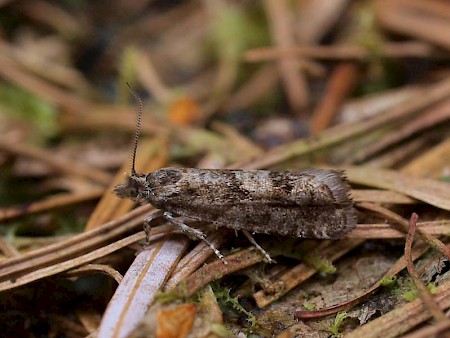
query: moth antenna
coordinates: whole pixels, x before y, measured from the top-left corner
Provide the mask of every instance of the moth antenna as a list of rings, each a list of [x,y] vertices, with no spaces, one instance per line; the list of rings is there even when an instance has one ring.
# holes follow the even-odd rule
[[[131,92],[135,99],[138,104],[138,109],[136,117],[136,130],[133,142],[133,149],[131,157],[131,174],[132,176],[136,174],[135,167],[135,161],[138,143],[140,132],[142,116],[143,108],[143,104],[141,99],[139,95],[133,90],[128,82],[126,82],[126,84],[130,92]]]

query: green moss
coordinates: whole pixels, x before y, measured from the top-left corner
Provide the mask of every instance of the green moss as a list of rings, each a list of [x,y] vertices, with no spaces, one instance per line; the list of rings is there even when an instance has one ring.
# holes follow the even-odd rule
[[[239,302],[237,297],[230,296],[231,288],[224,287],[226,288],[220,288],[214,287],[214,293],[219,304],[223,306],[230,306],[233,310],[243,314],[247,317],[247,321],[254,327],[256,323],[256,317],[250,312],[245,309]]]
[[[401,297],[410,302],[418,298],[419,296],[419,292],[412,280],[410,280],[407,286],[404,290],[400,295]],[[431,294],[435,294],[436,290],[436,285],[433,283],[428,283],[427,287]]]
[[[0,84],[0,107],[3,112],[16,119],[22,120],[34,128],[30,130],[30,133],[29,139],[36,143],[40,143],[41,139],[55,136],[58,131],[56,108],[50,103],[26,91],[14,86]]]
[[[340,312],[336,315],[334,323],[328,330],[330,332],[335,336],[339,336],[340,334],[339,330],[343,322],[348,316],[347,312],[343,311],[344,312]]]
[[[435,294],[437,289],[436,285],[433,283],[429,283],[427,286],[427,287],[429,290],[431,294]]]
[[[407,281],[402,288],[401,288],[395,293],[398,293],[400,297],[409,302],[413,301],[414,300],[418,297],[418,291],[414,283],[411,279],[408,279]]]
[[[386,287],[388,286],[391,287],[396,283],[397,279],[397,277],[395,276],[389,276],[384,278],[380,281],[380,285]]]
[[[315,303],[307,301],[306,300],[303,304],[303,306],[307,311],[311,311],[315,309],[316,305]]]
[[[249,15],[249,12],[243,11],[240,7],[224,1],[219,7],[211,10],[212,20],[211,19],[212,26],[210,31],[211,35],[210,38],[220,56],[226,59],[236,60],[241,60],[243,52],[250,48],[267,44],[269,35],[264,21],[260,21],[258,15]]]
[[[185,299],[177,292],[175,291],[171,291],[167,292],[157,292],[155,296],[155,300],[162,304],[166,304],[172,302]]]
[[[419,297],[419,292],[417,288],[412,279],[409,278],[405,280],[400,279],[397,281],[400,286],[397,288],[393,290],[394,294],[395,294],[400,297],[409,302],[413,301]],[[427,287],[432,295],[436,292],[436,285],[433,283],[428,283]]]
[[[410,302],[416,299],[417,297],[417,291],[414,289],[410,289],[402,292],[400,296],[407,301]]]
[[[122,103],[128,102],[131,94],[126,86],[126,81],[132,85],[136,82],[136,70],[137,64],[138,52],[135,47],[127,47],[122,53],[118,69],[119,71],[119,93],[117,96],[117,102]]]
[[[328,260],[323,258],[318,255],[312,255],[308,254],[303,257],[304,262],[313,267],[317,270],[323,273],[330,274],[332,274],[336,272],[336,267]]]

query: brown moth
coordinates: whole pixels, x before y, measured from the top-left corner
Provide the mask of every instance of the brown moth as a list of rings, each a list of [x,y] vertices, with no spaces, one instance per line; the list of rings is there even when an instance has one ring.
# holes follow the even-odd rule
[[[207,241],[205,236],[200,230],[192,228],[176,219],[177,215],[192,219],[210,222],[218,226],[243,231],[266,257],[271,262],[270,257],[251,237],[249,232],[320,239],[339,239],[355,228],[357,220],[354,206],[349,194],[350,188],[342,172],[336,170],[310,169],[286,171],[179,168],[163,168],[149,174],[135,173],[135,159],[142,109],[142,101],[130,88],[139,104],[136,133],[133,151],[131,173],[126,183],[115,187],[115,193],[122,198],[128,198],[141,203],[149,203],[159,209],[164,210],[164,217],[192,237],[206,241],[218,256],[224,260],[219,251]]]

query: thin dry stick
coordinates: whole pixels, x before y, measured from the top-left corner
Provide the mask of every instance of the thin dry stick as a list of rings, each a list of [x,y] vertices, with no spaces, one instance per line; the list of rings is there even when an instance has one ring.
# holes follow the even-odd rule
[[[383,27],[398,33],[406,35],[435,44],[448,50],[450,47],[450,37],[447,33],[450,27],[449,20],[450,7],[447,1],[422,1],[412,0],[410,1],[375,1],[374,6],[377,22]]]
[[[68,239],[24,254],[20,256],[4,260],[0,262],[0,280],[6,279],[13,275],[31,270],[73,257],[82,253],[99,247],[103,244],[108,242],[141,225],[146,214],[148,214],[150,207],[147,205],[133,210],[122,217],[116,220],[107,223],[91,231],[76,235]]]
[[[226,257],[227,264],[225,265],[219,258],[211,263],[205,265],[186,278],[181,285],[173,290],[182,297],[190,297],[201,288],[214,280],[219,279],[226,275],[263,261],[264,257],[256,250],[249,248],[250,249],[245,249]]]
[[[199,243],[183,257],[177,265],[172,274],[164,286],[164,290],[169,290],[177,286],[180,282],[182,280],[186,278],[196,270],[205,262],[207,258],[214,254],[210,247],[203,241]],[[212,244],[218,249],[223,243],[227,241],[230,236],[230,232],[225,233],[217,231],[213,233],[207,237],[208,241]]]
[[[59,263],[45,267],[0,282],[0,291],[3,291],[11,289],[45,278],[55,275],[86,264],[119,250],[129,245],[146,238],[148,236],[143,230],[130,236],[123,238],[105,246],[82,255],[69,259],[64,260]],[[158,233],[167,232],[174,228],[171,226],[160,226],[160,227],[152,229],[152,236]]]
[[[375,168],[364,166],[357,167],[352,166],[341,167],[345,172],[350,182],[371,187],[391,190],[396,191],[438,208],[450,211],[450,183],[434,180],[436,179],[409,176],[397,171],[385,169]]]
[[[368,189],[352,189],[351,194],[352,200],[356,202],[371,202],[380,203],[403,204],[416,204],[418,201],[405,195],[401,193],[390,190]]]
[[[306,45],[312,45],[319,42],[341,26],[338,23],[340,19],[347,13],[350,1],[346,0],[329,1],[325,0],[317,0],[315,1],[307,1],[291,2],[294,7],[293,11],[296,19],[295,22],[295,29],[297,40]]]
[[[30,273],[26,273],[18,277],[0,282],[0,291],[4,291],[19,287],[41,279],[49,277],[93,261],[94,260],[105,256],[131,244],[146,238],[145,231],[140,232],[124,238],[106,246],[88,253],[84,255],[63,261],[59,263],[50,265],[50,266],[39,269]]]
[[[409,230],[409,222],[405,219],[397,214],[388,209],[378,205],[370,203],[358,203],[357,205],[367,210],[373,211],[383,216],[389,220],[394,222],[399,225],[400,225],[402,230],[407,233]],[[419,228],[417,231],[422,239],[429,245],[438,250],[448,257],[450,260],[450,249],[443,243],[438,239],[427,233]]]
[[[440,309],[438,305],[433,298],[433,297],[421,279],[417,271],[414,266],[412,259],[411,251],[415,232],[417,227],[417,223],[418,215],[415,213],[413,213],[410,220],[408,233],[406,237],[405,248],[405,256],[407,269],[416,287],[419,292],[421,298],[426,306],[433,316],[436,321],[441,321],[446,320],[444,313]]]
[[[94,272],[99,272],[111,277],[112,278],[119,284],[121,281],[123,277],[119,272],[110,266],[109,265],[101,264],[86,264],[86,265],[76,268],[70,270],[65,273],[69,277],[78,277],[78,276],[90,274]]]
[[[419,132],[429,128],[443,124],[450,119],[450,99],[448,99],[428,109],[415,119],[412,120],[405,123],[401,128],[397,129],[395,133],[390,133],[384,136],[369,146],[361,153],[353,159],[353,162],[361,162],[391,146],[401,143],[402,141]]]
[[[275,65],[267,65],[262,67],[248,80],[229,97],[225,106],[226,111],[230,111],[242,109],[246,109],[256,102],[267,95],[277,86],[278,78],[278,71]]]
[[[0,53],[0,77],[9,81],[10,81],[19,87],[31,92],[37,96],[63,107],[72,112],[86,112],[91,111],[91,107],[89,103],[72,94],[67,91],[61,89],[57,86],[32,74],[28,71],[22,70],[20,66],[11,58],[7,57],[4,53]]]
[[[405,233],[401,231],[394,229],[388,224],[358,224],[356,228],[353,231],[346,235],[346,238],[376,239],[387,238],[405,238]],[[425,222],[417,224],[427,233],[434,235],[448,235],[448,231],[450,224],[450,220],[443,221],[431,222]]]
[[[172,96],[171,90],[164,84],[149,55],[140,50],[136,51],[137,57],[137,76],[147,91],[154,97],[156,101],[162,105],[168,104]]]
[[[62,172],[77,176],[81,176],[102,184],[107,185],[111,180],[111,175],[98,169],[93,168],[89,166],[78,164],[74,161],[64,159],[55,155],[49,151],[22,144],[10,142],[0,138],[0,150],[35,159],[41,161]]]
[[[290,11],[286,0],[265,0],[265,6],[273,39],[276,45],[283,48],[291,47],[295,43],[294,38],[294,34]],[[288,57],[279,60],[280,72],[291,107],[297,113],[301,112],[308,104],[308,94],[307,83],[298,68],[297,60]]]
[[[378,156],[373,159],[363,162],[367,166],[379,168],[393,168],[396,164],[404,162],[417,155],[421,150],[429,145],[430,139],[426,137],[416,138],[412,139],[398,146],[393,149],[389,150]],[[345,164],[350,164],[354,162],[354,158],[349,155],[346,159]],[[355,158],[358,158],[359,154],[355,154]]]
[[[253,294],[253,296],[259,308],[264,307],[277,300],[289,291],[312,276],[317,272],[317,269],[304,263],[301,263],[290,269],[277,278],[277,281],[283,283],[283,289],[279,292],[275,293],[269,293],[264,290],[260,290]],[[325,260],[333,262],[364,242],[364,240],[358,239],[350,239],[343,241],[339,241],[320,250],[320,256]]]
[[[0,252],[1,252],[7,257],[16,257],[20,255],[19,251],[12,245],[2,236],[0,236]]]
[[[207,101],[202,104],[201,111],[202,116],[198,118],[198,123],[202,124],[206,123],[208,119],[220,109],[226,101],[229,96],[238,77],[239,54],[231,51],[229,48],[224,54],[223,47],[218,49],[219,62],[215,71],[216,74],[213,82],[207,85],[210,89]],[[220,16],[227,7],[228,5],[226,1],[202,1],[208,14],[208,20],[212,22],[220,20]]]
[[[48,80],[49,83],[53,83],[67,89],[71,89],[78,93],[86,93],[93,89],[80,71],[65,63],[54,62],[52,58],[45,57],[39,53],[30,53],[29,49],[17,44],[9,44],[6,39],[0,43],[0,48],[3,54],[13,59],[22,70],[27,70],[32,74],[39,76],[42,79]],[[51,73],[47,70],[51,68]]]
[[[334,314],[340,311],[348,310],[350,308],[360,303],[364,300],[381,286],[383,280],[391,278],[405,268],[405,257],[401,256],[395,263],[385,274],[381,280],[376,283],[376,284],[353,299],[330,307],[319,310],[313,311],[305,311],[302,309],[297,310],[295,313],[295,317],[301,319],[308,319],[319,318],[328,315]],[[428,248],[425,244],[421,245],[417,245],[413,250],[412,253],[413,260],[414,260],[421,256]]]
[[[413,333],[402,336],[404,338],[427,338],[432,337],[446,330],[450,329],[450,319],[446,319],[443,321],[441,321],[431,326],[428,326],[418,330]]]
[[[311,124],[311,132],[314,136],[321,131],[329,127],[332,122],[335,115],[345,99],[352,90],[356,82],[358,75],[358,69],[356,65],[348,62],[338,65],[333,72],[329,80],[324,98],[320,104],[313,113]]]
[[[429,319],[431,315],[423,303],[422,299],[419,298],[411,302],[401,305],[389,312],[357,328],[353,331],[345,335],[346,338],[372,338],[399,337],[404,333],[408,331],[412,328]],[[450,306],[450,280],[445,280],[439,287],[438,285],[435,295],[435,299],[439,304],[440,308],[445,309]]]
[[[131,108],[131,107],[112,105],[107,105],[103,106],[94,106],[89,112],[81,114],[69,113],[62,115],[60,125],[62,132],[72,132],[92,130],[94,134],[98,134],[100,130],[107,130],[115,132],[127,132],[131,133],[135,132],[136,128],[134,119],[130,117],[130,113],[135,110],[135,107]],[[142,133],[146,135],[166,135],[170,132],[168,123],[149,115],[142,125]]]
[[[18,205],[0,209],[0,222],[1,222],[36,213],[47,211],[54,209],[95,199],[100,197],[105,190],[102,188],[93,188],[87,192],[75,193],[70,193],[51,197],[38,201],[22,205]]]
[[[437,178],[442,175],[443,168],[448,167],[448,162],[450,158],[450,137],[449,137],[440,143],[424,152],[418,157],[417,157],[402,167],[401,172],[407,175],[414,176],[419,176]]]
[[[395,124],[398,120],[407,118],[417,113],[417,111],[448,97],[450,94],[450,77],[438,83],[430,86],[426,90],[421,90],[415,98],[394,108],[389,110],[370,119],[356,123],[340,125],[326,130],[319,135],[313,138],[303,139],[286,144],[275,148],[249,161],[234,164],[231,168],[250,169],[267,168],[274,165],[324,148],[337,145],[349,139],[354,138],[374,130],[382,126]]]

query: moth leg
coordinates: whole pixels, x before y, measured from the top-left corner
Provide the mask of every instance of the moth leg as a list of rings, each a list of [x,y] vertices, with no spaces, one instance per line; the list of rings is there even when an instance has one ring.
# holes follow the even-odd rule
[[[164,211],[159,210],[155,212],[153,212],[146,217],[143,222],[143,229],[146,234],[146,240],[147,244],[149,244],[151,235],[151,227],[152,229],[151,223],[156,219],[164,216]]]
[[[215,253],[217,257],[221,259],[224,264],[227,264],[225,258],[221,253],[213,244],[208,241],[205,234],[199,230],[191,227],[176,219],[172,214],[168,212],[164,212],[163,217],[165,218],[171,223],[176,226],[185,233],[192,239],[196,239],[204,241],[211,249]]]
[[[276,263],[276,261],[272,259],[268,253],[259,245],[253,237],[247,230],[241,229],[244,234],[249,240],[257,249],[261,253],[263,254],[266,259],[269,263]]]

